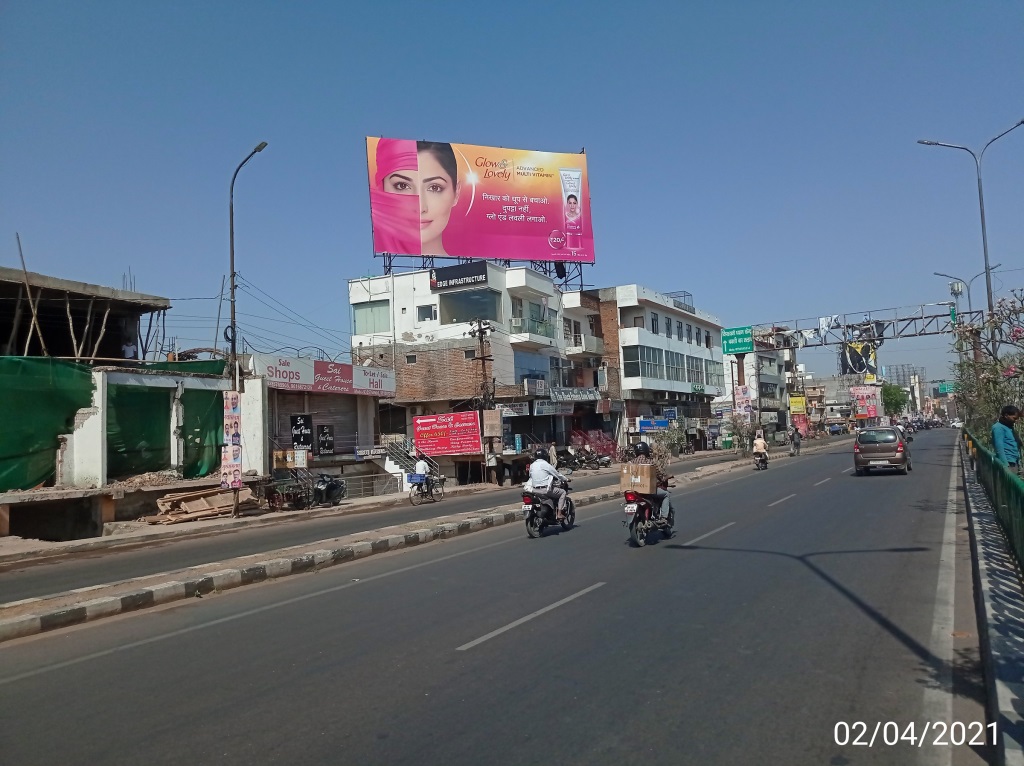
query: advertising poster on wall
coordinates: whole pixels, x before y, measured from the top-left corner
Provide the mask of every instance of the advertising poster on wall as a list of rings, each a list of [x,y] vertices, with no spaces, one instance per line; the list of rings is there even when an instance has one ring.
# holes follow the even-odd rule
[[[735,408],[735,414],[745,422],[747,423],[751,422],[753,411],[753,407],[750,386],[735,386],[734,390]]]
[[[879,416],[879,388],[871,386],[856,386],[850,388],[850,392],[852,400],[855,404],[856,410],[856,419],[862,419],[875,418]]]
[[[224,399],[223,406],[224,445],[222,447],[221,472],[221,489],[242,488],[241,432],[241,399],[238,391],[225,391],[223,395]]]
[[[594,262],[594,244],[586,154],[545,152],[428,141],[367,137],[367,152],[374,253],[522,260]]]
[[[483,454],[478,413],[473,411],[413,417],[413,435],[415,448],[430,456],[447,455]]]

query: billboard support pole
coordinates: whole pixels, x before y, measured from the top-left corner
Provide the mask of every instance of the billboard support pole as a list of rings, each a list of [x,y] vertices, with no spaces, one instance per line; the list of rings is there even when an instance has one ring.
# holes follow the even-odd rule
[[[481,376],[480,393],[478,409],[479,421],[481,432],[481,448],[482,452],[481,471],[481,483],[487,483],[487,469],[486,464],[487,454],[484,444],[485,435],[484,410],[489,409],[491,397],[488,384],[487,362],[494,359],[485,353],[485,343],[487,335],[491,332],[492,328],[488,321],[477,318],[470,322],[476,326],[470,331],[470,335],[476,337],[478,344],[476,360],[481,363]]]

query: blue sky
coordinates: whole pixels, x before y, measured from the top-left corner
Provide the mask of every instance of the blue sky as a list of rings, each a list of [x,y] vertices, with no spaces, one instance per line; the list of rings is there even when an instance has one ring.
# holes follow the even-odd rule
[[[0,16],[0,264],[17,266],[16,230],[22,237],[30,270],[119,287],[130,268],[137,290],[175,298],[216,297],[228,260],[227,194],[232,170],[259,141],[270,145],[244,168],[236,185],[236,252],[239,272],[250,284],[332,332],[325,336],[269,319],[281,317],[248,293],[239,294],[242,333],[259,347],[314,344],[339,352],[348,326],[346,279],[382,272],[371,246],[364,143],[366,134],[588,153],[597,263],[584,277],[597,286],[636,281],[663,290],[689,290],[697,303],[732,326],[948,300],[947,286],[933,271],[972,276],[983,268],[974,164],[966,152],[917,146],[918,137],[979,147],[1024,117],[1024,4],[1006,2],[475,3],[65,2],[7,0]],[[990,255],[1007,269],[1024,269],[1024,126],[989,148],[984,167]],[[187,347],[212,343],[217,300],[177,301],[167,327]],[[936,337],[885,344],[879,362],[926,365],[931,378],[942,377],[948,340]],[[808,353],[805,359],[819,374],[834,372],[834,354]],[[1003,291],[1024,284],[1024,270],[994,281]],[[984,278],[974,282],[974,304],[984,304]]]

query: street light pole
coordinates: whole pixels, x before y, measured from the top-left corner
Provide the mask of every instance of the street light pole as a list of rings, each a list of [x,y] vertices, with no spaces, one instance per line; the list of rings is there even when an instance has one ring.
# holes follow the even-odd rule
[[[236,297],[236,277],[234,247],[234,230],[233,197],[234,184],[240,170],[254,155],[267,147],[267,142],[260,142],[238,166],[232,176],[229,193],[229,226],[230,272],[230,363],[232,371],[232,390],[239,392],[243,391],[237,356]],[[239,487],[233,487],[232,516],[237,517],[239,512]]]
[[[927,140],[918,140],[919,144],[930,146],[938,146],[963,150],[969,153],[974,159],[976,167],[982,233],[987,295],[988,310],[990,319],[994,314],[994,306],[991,275],[992,270],[989,265],[986,222],[983,195],[981,164],[985,152],[990,145],[1003,136],[1024,124],[1024,118],[1012,126],[987,142],[979,153],[977,153],[965,146]],[[995,333],[992,335],[993,355],[996,349]]]
[[[260,142],[236,168],[231,180],[229,195],[229,220],[230,274],[230,363],[232,371],[233,390],[241,391],[241,377],[238,371],[237,347],[236,308],[236,278],[234,244],[234,230],[233,197],[234,184],[240,170],[254,155],[267,147],[267,142]]]
[[[969,313],[973,313],[971,293],[971,285],[976,278],[996,271],[1003,265],[1000,263],[992,267],[988,272],[984,271],[978,273],[968,280],[947,274],[938,272],[933,272],[934,275],[950,279],[962,283],[966,285]]]

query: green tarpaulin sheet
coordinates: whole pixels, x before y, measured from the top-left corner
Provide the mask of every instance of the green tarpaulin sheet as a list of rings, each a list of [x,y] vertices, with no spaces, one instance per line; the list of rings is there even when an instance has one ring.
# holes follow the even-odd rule
[[[47,358],[21,357],[0,357],[0,491],[28,489],[43,483],[54,476],[59,435],[72,433],[77,410],[91,406],[93,386],[90,368],[84,365]]]
[[[124,385],[107,385],[107,443],[108,479],[112,480],[138,474],[162,470],[170,468],[170,434],[172,389]]]
[[[182,394],[181,400],[184,414],[182,433],[184,441],[184,453],[183,474],[186,479],[202,477],[214,472],[219,468],[223,438],[223,394],[219,391],[193,390],[187,388]]]

